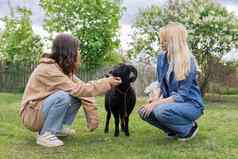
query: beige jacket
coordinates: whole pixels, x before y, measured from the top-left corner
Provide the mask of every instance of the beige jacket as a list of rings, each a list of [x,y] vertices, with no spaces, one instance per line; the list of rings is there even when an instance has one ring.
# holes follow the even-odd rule
[[[68,92],[72,95],[81,98],[82,102],[88,124],[88,129],[92,130],[96,128],[98,124],[98,117],[96,109],[95,101],[92,97],[103,94],[112,88],[112,82],[110,78],[106,78],[95,81],[90,81],[92,82],[85,83],[79,80],[76,76],[71,78],[64,74],[61,69],[58,65],[53,59],[46,58],[42,58],[39,65],[35,69],[31,75],[25,89],[21,104],[20,114],[22,121],[23,125],[27,128],[33,131],[39,131],[42,127],[43,122],[42,119],[42,111],[41,113],[42,102],[45,98],[59,90],[63,90]],[[80,88],[77,92],[72,92],[73,88],[79,84]]]

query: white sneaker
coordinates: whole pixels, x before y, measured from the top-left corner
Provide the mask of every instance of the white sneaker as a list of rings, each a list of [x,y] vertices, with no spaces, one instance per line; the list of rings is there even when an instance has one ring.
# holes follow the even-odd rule
[[[61,137],[65,136],[74,135],[76,134],[76,131],[73,129],[68,128],[64,128],[60,131],[62,132],[56,133],[56,136]]]
[[[167,139],[176,139],[178,136],[174,133],[167,133],[167,137],[166,135]]]
[[[48,147],[53,147],[62,146],[64,145],[63,141],[59,140],[55,135],[49,132],[45,132],[44,134],[40,135],[37,136],[37,140],[36,143],[43,146]]]

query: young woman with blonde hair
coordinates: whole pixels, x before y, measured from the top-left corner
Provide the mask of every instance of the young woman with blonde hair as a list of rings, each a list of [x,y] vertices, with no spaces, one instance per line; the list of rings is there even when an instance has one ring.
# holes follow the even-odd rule
[[[181,24],[172,22],[165,26],[160,29],[160,43],[162,51],[158,56],[157,67],[157,79],[159,84],[159,88],[158,92],[160,92],[158,96],[152,98],[139,110],[139,114],[141,118],[154,126],[159,128],[163,130],[169,137],[173,138],[177,138],[182,141],[188,140],[194,137],[198,131],[198,126],[196,121],[203,113],[203,102],[199,86],[198,87],[197,78],[198,66],[195,58],[189,49],[187,42],[187,33],[186,28]]]

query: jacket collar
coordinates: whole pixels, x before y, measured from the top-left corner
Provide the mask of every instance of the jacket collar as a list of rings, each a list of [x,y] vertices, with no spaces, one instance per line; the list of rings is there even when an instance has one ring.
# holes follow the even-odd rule
[[[53,64],[55,63],[55,60],[50,58],[44,57],[40,59],[39,63]]]
[[[164,78],[168,70],[168,66],[169,66],[167,57],[166,53],[162,52],[160,58],[160,73],[161,71],[160,78],[162,80]]]
[[[167,97],[168,95],[167,91],[165,87],[166,84],[163,82],[165,82],[164,78],[165,79],[166,74],[168,70],[169,65],[168,63],[167,56],[163,51],[161,54],[160,52],[159,59],[159,64],[158,68],[159,66],[158,71],[160,72],[159,74],[159,78],[161,90],[162,91],[164,96]]]
[[[61,67],[54,61],[56,60],[46,57],[44,57],[40,59],[39,63],[50,64],[55,64],[55,65],[63,74],[63,71]],[[68,78],[69,76],[72,80],[73,79],[73,75],[68,75]]]

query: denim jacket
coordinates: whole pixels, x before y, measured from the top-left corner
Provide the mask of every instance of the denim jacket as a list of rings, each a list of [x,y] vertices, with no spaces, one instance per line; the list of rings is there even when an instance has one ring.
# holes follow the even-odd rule
[[[168,60],[166,54],[162,52],[158,55],[157,64],[157,79],[159,83],[162,95],[166,98],[172,96],[174,97],[175,102],[181,102],[179,103],[186,102],[193,103],[197,107],[203,108],[203,102],[201,94],[200,89],[197,82],[197,71],[194,59],[191,60],[190,69],[190,71],[187,76],[184,80],[177,81],[173,71],[169,76],[167,80],[167,72],[169,67]]]

